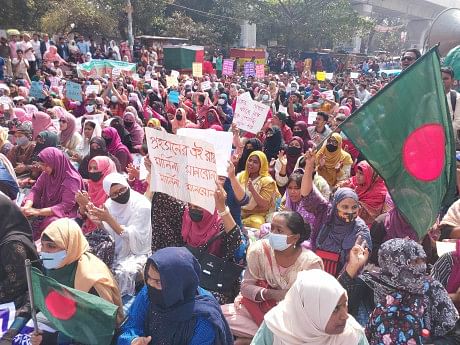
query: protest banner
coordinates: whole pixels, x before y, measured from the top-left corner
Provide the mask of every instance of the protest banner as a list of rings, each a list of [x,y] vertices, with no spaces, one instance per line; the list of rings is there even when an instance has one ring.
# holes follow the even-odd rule
[[[44,99],[45,97],[44,93],[43,92],[43,86],[41,82],[37,81],[32,81],[31,83],[31,87],[29,91],[29,97],[32,97],[38,99]]]
[[[95,59],[91,61],[81,64],[77,64],[77,69],[78,77],[82,78],[90,76],[96,76],[103,77],[105,74],[112,75],[112,69],[117,68],[125,74],[130,75],[136,72],[136,64],[122,61],[111,60],[101,59],[103,60]]]
[[[82,99],[82,90],[81,85],[70,81],[67,81],[66,84],[66,97],[71,100],[80,101],[81,103]]]
[[[222,176],[227,177],[227,170],[228,162],[231,158],[233,135],[233,133],[229,132],[216,131],[212,129],[181,128],[177,132],[177,134],[183,136],[191,138],[200,139],[205,141],[213,145],[216,158],[217,175]]]
[[[257,64],[259,65],[256,65],[256,78],[264,78],[265,76],[265,65],[261,64]]]
[[[100,90],[100,85],[88,85],[85,90],[85,95],[89,95],[95,93],[97,95],[99,94]]]
[[[170,91],[168,95],[168,99],[170,103],[179,103],[179,92],[175,91]]]
[[[223,64],[223,75],[232,76],[233,74],[233,72],[234,60],[230,59],[224,59]]]
[[[261,130],[265,121],[269,110],[269,106],[262,103],[253,100],[248,92],[238,96],[234,117],[234,121],[239,129],[241,129],[251,133],[256,134]]]
[[[177,87],[179,86],[178,79],[176,77],[170,76],[166,76],[166,80],[167,86],[168,88],[173,87]]]
[[[206,91],[211,89],[211,82],[209,81],[205,81],[200,84],[201,85],[201,89],[202,91]]]
[[[255,65],[255,63],[251,62],[245,62],[244,65],[244,77],[247,78],[251,76],[256,76]]]
[[[201,62],[193,62],[192,67],[192,76],[195,77],[201,78],[203,76],[202,69],[203,66]]]
[[[215,181],[217,177],[216,166],[216,159],[213,145],[202,140],[170,134],[147,127],[145,129],[149,155],[150,160],[152,164],[150,186],[152,191],[165,193],[185,202],[188,202],[201,207],[214,214],[215,208],[214,192],[215,190]]]
[[[316,74],[316,78],[318,81],[322,81],[326,80],[326,72],[320,71],[319,70]]]

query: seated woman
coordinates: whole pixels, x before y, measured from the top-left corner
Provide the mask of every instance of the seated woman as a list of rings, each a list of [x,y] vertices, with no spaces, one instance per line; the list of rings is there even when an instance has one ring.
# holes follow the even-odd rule
[[[301,186],[302,203],[306,211],[312,213],[315,217],[311,239],[311,244],[314,249],[330,252],[338,255],[337,266],[334,270],[328,273],[335,275],[340,271],[345,263],[348,254],[358,237],[360,236],[367,242],[367,246],[372,250],[372,245],[368,227],[358,215],[359,205],[359,199],[355,192],[349,188],[339,188],[336,192],[331,203],[324,199],[317,189],[313,186],[312,177],[315,162],[315,155],[310,149],[305,155],[306,164]]]
[[[138,152],[143,142],[144,136],[144,130],[142,126],[136,121],[135,115],[131,112],[125,112],[123,119],[123,124],[125,128],[129,133],[131,137],[132,141],[132,152]]]
[[[112,276],[111,272],[105,264],[95,256],[89,252],[89,246],[80,228],[76,222],[67,218],[63,218],[52,222],[43,232],[41,236],[41,254],[46,275],[69,287],[98,296],[109,302],[118,306],[117,321],[117,326],[121,325],[124,319],[120,293],[116,283]],[[58,339],[57,343],[71,343],[66,335],[57,333],[32,336],[32,344],[51,344],[49,338],[57,335]]]
[[[454,329],[459,318],[458,313],[448,294],[439,281],[432,279],[426,272],[426,255],[421,245],[412,240],[406,239],[393,239],[384,243],[379,250],[378,257],[380,269],[370,272],[365,271],[360,275],[359,273],[367,263],[368,251],[361,246],[357,244],[352,249],[348,263],[344,272],[339,276],[339,281],[348,292],[350,313],[356,317],[361,305],[370,312],[380,302],[386,305],[387,296],[397,292],[404,293],[410,296],[423,296],[423,327],[430,331],[432,343],[439,345],[459,344],[460,336],[454,334]],[[379,322],[376,318],[371,317],[367,327],[368,338],[372,343],[387,331],[384,324]],[[392,343],[397,339],[387,339]]]
[[[58,141],[61,147],[67,152],[69,156],[73,156],[76,151],[77,146],[83,141],[81,135],[77,132],[76,121],[75,117],[61,107],[57,106],[53,108],[59,120],[59,124],[60,128],[58,136],[59,140]]]
[[[0,191],[0,300],[0,304],[14,302],[16,310],[16,319],[12,326],[4,336],[2,340],[11,344],[11,340],[21,329],[29,319],[31,311],[29,301],[26,274],[24,263],[25,259],[30,259],[38,269],[38,255],[32,239],[32,231],[30,225],[27,220],[22,214],[18,206]]]
[[[265,313],[278,302],[284,299],[286,293],[296,279],[298,272],[315,268],[323,269],[322,260],[311,251],[302,247],[301,243],[310,236],[310,228],[297,212],[284,211],[275,214],[271,223],[271,231],[268,238],[254,242],[248,249],[247,258],[248,265],[243,277],[240,295],[236,298],[234,303],[222,306],[223,312],[235,336],[240,337],[238,344],[249,344],[250,340],[256,333]]]
[[[49,147],[57,147],[58,143],[58,138],[57,134],[49,131],[42,131],[35,137],[36,144],[32,156],[32,163],[34,163],[33,168],[32,166],[30,177],[29,184],[33,185],[35,181],[40,175],[42,171],[38,167],[36,163],[38,162],[38,154],[46,148]]]
[[[246,141],[242,149],[238,162],[236,166],[236,172],[237,174],[245,170],[247,160],[250,154],[255,151],[262,151],[263,147],[263,146],[259,139],[255,138],[251,138]],[[241,143],[240,142],[239,136],[238,134],[239,130],[237,128],[234,133],[237,137],[237,144]],[[237,145],[237,151],[239,147]],[[235,138],[234,141],[235,143]]]
[[[121,174],[115,173],[111,173],[104,178],[103,183],[103,188],[108,198],[102,207],[97,207],[92,204],[87,204],[88,214],[94,222],[99,223],[110,235],[114,239],[115,245],[115,251],[114,264],[112,268],[121,291],[122,296],[135,294],[135,284],[146,260],[151,251],[151,233],[150,204],[149,200],[142,195],[130,189],[126,180]]]
[[[29,174],[32,169],[32,157],[35,146],[35,144],[32,140],[32,130],[29,124],[22,124],[14,131],[14,135],[16,144],[8,153],[7,157],[13,166],[15,171],[18,176],[23,175]]]
[[[114,242],[108,233],[103,229],[99,229],[98,225],[94,223],[88,215],[89,208],[89,204],[93,205],[99,208],[103,206],[108,197],[103,188],[103,180],[108,175],[117,171],[114,163],[108,156],[97,156],[89,161],[89,178],[86,183],[87,185],[87,191],[78,191],[76,195],[76,200],[79,206],[79,212],[83,220],[82,230],[88,241],[92,252],[111,268],[114,255]]]
[[[36,138],[42,131],[46,131],[54,133],[58,132],[54,126],[51,118],[49,114],[46,113],[41,111],[38,111],[33,114],[31,122],[32,122],[33,134],[33,138]]]
[[[7,157],[0,153],[0,192],[4,193],[7,196],[12,200],[16,200],[19,192],[19,187],[15,172],[12,166]]]
[[[78,170],[83,179],[89,179],[89,170],[88,172],[89,165],[89,161],[93,158],[97,156],[106,156],[110,158],[115,164],[118,173],[122,172],[119,161],[116,157],[109,153],[107,149],[105,140],[101,137],[95,137],[90,140],[90,149],[89,154],[85,156],[79,166]]]
[[[390,197],[384,181],[372,168],[367,161],[361,161],[356,166],[356,175],[340,183],[340,187],[348,187],[356,191],[359,199],[360,207],[358,214],[365,222],[370,227],[378,216],[388,211],[392,208],[391,197]]]
[[[148,259],[145,267],[144,276],[146,284],[137,296],[128,314],[127,321],[123,324],[121,333],[118,339],[117,345],[141,345],[150,344],[187,345],[191,344],[212,345],[233,345],[233,337],[217,302],[203,290],[199,289],[200,265],[190,252],[184,248],[171,247],[159,250]]]
[[[63,152],[54,147],[50,147],[43,150],[38,156],[40,169],[44,170],[32,188],[30,192],[26,197],[22,209],[23,214],[30,219],[32,225],[34,240],[39,239],[42,231],[52,222],[57,219],[65,217],[74,219],[77,215],[77,204],[75,200],[75,195],[78,191],[83,189],[83,182],[80,176]]]
[[[348,298],[345,290],[333,276],[321,270],[315,269],[298,273],[296,281],[287,293],[285,299],[265,315],[265,320],[257,332],[251,345],[295,344],[316,345],[334,344],[351,345],[369,345],[363,329],[352,316],[348,314],[347,303]]]
[[[249,197],[249,203],[242,207],[242,217],[243,225],[260,230],[260,226],[266,222],[267,216],[274,210],[276,199],[280,196],[276,184],[276,183],[270,175],[268,169],[268,163],[267,158],[263,152],[259,151],[254,151],[248,157],[245,170],[237,175],[238,182],[244,187],[246,193]]]
[[[133,150],[133,144],[130,132],[124,127],[123,120],[120,116],[115,116],[106,121],[107,125],[116,129],[116,130],[119,135],[122,144],[126,146],[130,152]]]
[[[304,148],[304,144],[303,140],[299,137],[293,137],[290,141],[285,149],[286,151],[281,150],[274,164],[275,168],[275,178],[276,182],[281,194],[284,194],[288,180],[289,176],[293,173],[297,164],[298,160],[303,154],[305,152]]]
[[[128,164],[132,163],[133,159],[130,152],[126,146],[122,144],[118,133],[116,129],[112,127],[107,127],[103,129],[102,134],[107,146],[108,152],[117,158],[120,164],[122,171],[126,171]]]
[[[316,155],[316,164],[318,168],[317,170],[320,175],[325,178],[331,187],[334,187],[337,183],[347,179],[350,177],[351,168],[353,161],[349,153],[348,153],[342,149],[342,137],[337,133],[333,133],[318,151]]]
[[[9,132],[8,128],[2,127],[0,127],[0,153],[4,155],[8,155],[9,151],[13,148],[13,145],[9,142],[8,138],[9,134],[8,132]]]
[[[79,163],[90,153],[90,140],[96,137],[100,137],[102,133],[102,130],[98,122],[94,120],[85,120],[83,127],[83,139],[80,143],[76,148],[76,151],[72,159],[73,160]]]

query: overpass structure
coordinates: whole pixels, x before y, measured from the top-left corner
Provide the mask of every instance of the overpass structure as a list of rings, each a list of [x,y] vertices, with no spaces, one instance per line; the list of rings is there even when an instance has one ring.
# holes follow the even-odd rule
[[[422,49],[423,47],[425,36],[429,29],[431,24],[438,14],[449,8],[460,8],[460,0],[349,0],[360,15],[369,16],[376,14],[392,17],[400,17],[407,25],[407,40],[411,47]],[[355,48],[356,46],[358,42],[355,42]]]

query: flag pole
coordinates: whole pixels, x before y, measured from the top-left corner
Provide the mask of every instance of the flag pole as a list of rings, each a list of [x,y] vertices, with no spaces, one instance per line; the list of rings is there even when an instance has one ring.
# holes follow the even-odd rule
[[[31,269],[32,265],[30,259],[26,259],[25,262],[26,274],[28,290],[29,298],[31,306],[31,313],[34,326],[34,330],[37,334],[39,330],[38,327],[38,323],[37,319],[35,306],[34,297],[32,289],[32,282]]]

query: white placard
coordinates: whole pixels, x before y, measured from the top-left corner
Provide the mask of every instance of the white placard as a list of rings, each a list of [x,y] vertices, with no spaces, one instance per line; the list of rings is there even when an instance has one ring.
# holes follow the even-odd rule
[[[238,128],[251,133],[256,134],[261,130],[264,124],[269,110],[269,106],[262,103],[252,100],[248,91],[238,97],[234,116],[234,121]]]
[[[326,73],[326,79],[328,80],[332,80],[333,79],[333,75],[335,74],[331,73]]]
[[[205,81],[201,83],[201,89],[202,91],[206,91],[211,89],[211,82],[209,81]]]
[[[9,302],[11,303],[0,304],[0,340],[6,332],[11,326],[15,318],[15,305],[13,302]]]
[[[151,82],[152,89],[159,89],[159,81],[155,79],[152,79]]]
[[[359,73],[357,72],[351,72],[350,74],[350,78],[353,79],[358,79],[359,77]]]
[[[201,207],[214,214],[215,208],[214,192],[216,187],[215,181],[218,176],[216,170],[216,159],[213,145],[202,140],[175,135],[145,127],[149,156],[152,165],[150,186],[151,190],[165,193],[183,201],[188,202]]]
[[[172,77],[179,78],[180,74],[179,72],[175,70],[171,70],[171,73],[170,74]]]
[[[438,257],[440,257],[445,254],[447,253],[456,251],[456,242],[447,242],[449,241],[444,242],[436,241],[436,246]]]
[[[218,175],[227,177],[227,168],[228,162],[231,158],[233,135],[231,132],[216,131],[212,129],[179,128],[177,132],[178,135],[185,136],[190,138],[194,138],[203,140],[213,145],[216,156],[216,166]]]
[[[278,111],[280,112],[284,112],[282,113],[288,114],[288,110],[286,106],[285,108],[282,104],[279,104],[279,105]]]
[[[85,95],[89,95],[93,93],[96,93],[94,94],[98,95],[100,91],[100,86],[98,85],[88,85],[85,90]]]
[[[316,120],[317,114],[317,112],[311,112],[311,110],[308,114],[308,125],[312,125]]]
[[[85,121],[88,120],[92,120],[96,122],[100,125],[104,122],[104,113],[100,113],[100,114],[89,115],[91,114],[84,115]]]

